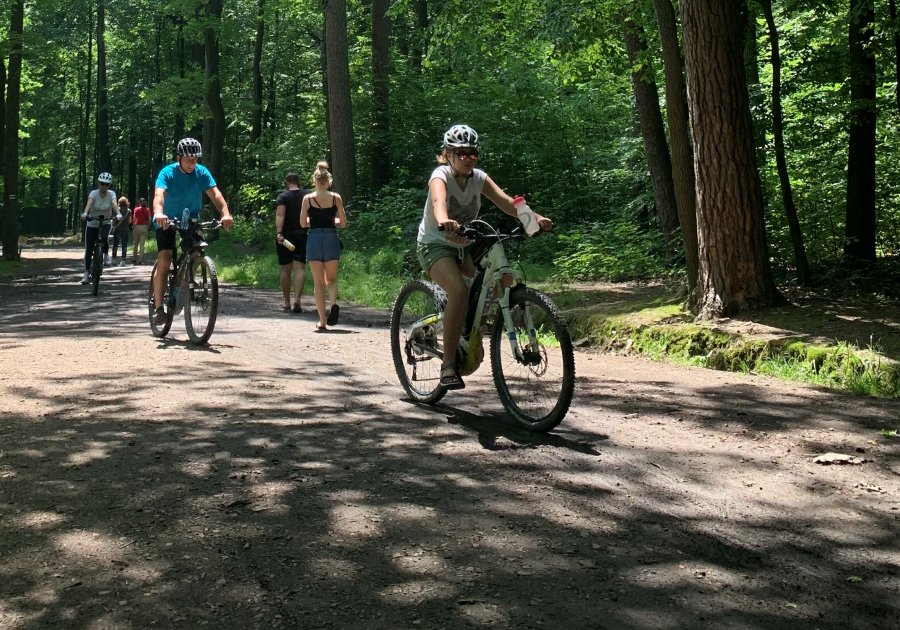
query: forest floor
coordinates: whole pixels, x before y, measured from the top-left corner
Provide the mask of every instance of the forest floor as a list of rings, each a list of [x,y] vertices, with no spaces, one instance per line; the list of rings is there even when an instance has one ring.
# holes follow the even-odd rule
[[[511,628],[894,628],[900,615],[900,444],[900,401],[865,397],[763,377],[668,364],[585,349],[576,352],[577,397],[562,425],[547,435],[532,435],[514,426],[499,404],[487,365],[466,379],[467,387],[431,407],[404,400],[390,360],[386,313],[346,303],[333,333],[316,335],[312,313],[282,313],[279,292],[223,285],[219,320],[208,348],[189,345],[180,319],[165,340],[151,337],[145,300],[150,265],[111,268],[104,274],[99,297],[78,283],[81,251],[66,247],[25,250],[26,264],[0,284],[0,629],[44,628]],[[896,314],[869,313],[871,321],[896,322]]]

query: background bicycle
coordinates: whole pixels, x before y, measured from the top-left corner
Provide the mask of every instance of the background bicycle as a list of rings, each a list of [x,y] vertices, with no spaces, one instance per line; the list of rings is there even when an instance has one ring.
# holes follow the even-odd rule
[[[173,229],[178,229],[181,235],[180,254],[168,270],[168,279],[163,297],[164,321],[158,324],[155,319],[154,279],[158,269],[155,265],[150,278],[148,306],[150,324],[153,335],[162,338],[170,331],[175,315],[184,310],[186,330],[191,341],[199,345],[206,344],[214,330],[218,309],[218,282],[216,269],[212,260],[205,252],[206,243],[202,232],[207,229],[218,229],[221,224],[219,219],[201,223],[192,221],[182,230],[182,221],[172,219]]]
[[[483,337],[488,335],[493,380],[504,408],[521,425],[531,431],[549,431],[563,420],[573,399],[575,378],[574,354],[567,325],[550,297],[526,286],[523,272],[509,264],[503,243],[526,235],[522,226],[502,233],[485,222],[478,220],[460,230],[459,234],[473,241],[472,256],[478,270],[469,289],[469,302],[463,334],[457,349],[457,363],[463,376],[474,373],[484,358]],[[448,392],[440,383],[440,368],[443,355],[443,312],[447,297],[437,284],[424,280],[414,280],[403,286],[392,310],[390,335],[394,365],[404,390],[415,400],[430,404],[438,402]]]
[[[104,265],[104,251],[108,251],[110,232],[108,228],[104,236],[104,227],[111,226],[111,217],[108,218],[104,215],[100,215],[91,219],[91,221],[97,221],[97,235],[92,249],[91,262],[88,272],[88,278],[86,283],[90,285],[92,295],[97,296],[99,291],[100,278],[101,278]]]

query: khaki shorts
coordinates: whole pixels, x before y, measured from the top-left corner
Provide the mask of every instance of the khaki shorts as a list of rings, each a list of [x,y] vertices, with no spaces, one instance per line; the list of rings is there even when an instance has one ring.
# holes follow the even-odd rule
[[[447,257],[454,258],[457,262],[461,264],[468,253],[470,247],[460,248],[449,244],[433,243],[421,243],[417,243],[416,254],[422,268],[427,275],[432,265],[438,260]]]

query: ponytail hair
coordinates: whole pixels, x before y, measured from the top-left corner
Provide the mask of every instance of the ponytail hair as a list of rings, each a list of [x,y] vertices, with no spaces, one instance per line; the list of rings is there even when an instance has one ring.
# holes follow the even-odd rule
[[[318,181],[322,181],[326,180],[330,186],[334,178],[329,170],[329,164],[325,161],[319,161],[312,177],[314,185]]]

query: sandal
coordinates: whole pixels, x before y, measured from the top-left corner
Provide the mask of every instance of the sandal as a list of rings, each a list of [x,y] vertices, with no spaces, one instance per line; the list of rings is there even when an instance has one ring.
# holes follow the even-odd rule
[[[291,311],[290,307],[284,306],[286,307],[282,307],[282,312],[286,313],[290,313]]]
[[[315,332],[318,333],[328,332],[328,331],[327,327],[323,326],[319,326],[318,323],[315,328]]]
[[[440,377],[440,385],[449,390],[454,390],[463,389],[465,385],[455,366],[445,366],[441,368]]]
[[[332,326],[337,324],[339,316],[340,308],[338,304],[332,304],[327,319],[327,324]]]
[[[302,313],[302,308],[300,305],[295,303],[292,308],[292,312],[297,313]]]

